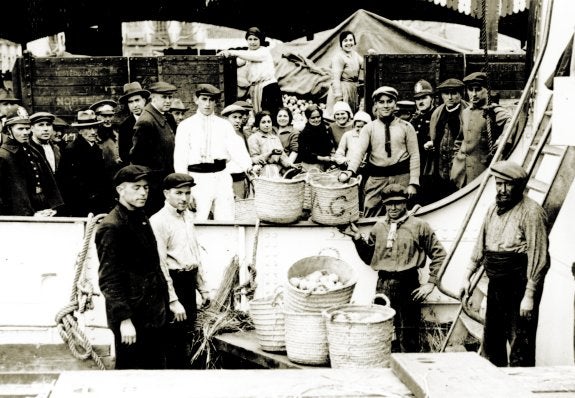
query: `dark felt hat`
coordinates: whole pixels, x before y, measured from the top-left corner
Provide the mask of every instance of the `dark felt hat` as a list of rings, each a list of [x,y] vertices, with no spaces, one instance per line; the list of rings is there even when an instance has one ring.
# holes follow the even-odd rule
[[[399,184],[390,184],[383,189],[382,194],[382,202],[383,204],[391,202],[402,202],[407,201],[407,194],[406,190],[404,186]]]
[[[124,84],[123,89],[124,94],[119,98],[119,102],[124,103],[131,97],[135,95],[140,95],[144,98],[148,98],[150,95],[149,91],[142,88],[140,82],[134,81],[136,82],[132,82]]]
[[[178,188],[186,186],[192,186],[196,185],[193,177],[187,174],[181,173],[172,173],[164,178],[163,183],[163,189],[168,190],[174,188]]]
[[[139,165],[129,165],[120,169],[114,176],[113,180],[115,187],[125,182],[136,182],[144,178],[146,178],[152,173],[151,169],[145,166]]]
[[[47,121],[53,123],[56,117],[52,114],[48,112],[36,112],[30,116],[30,123],[33,124],[38,123],[42,121]]]
[[[486,73],[482,72],[475,72],[470,74],[463,79],[463,83],[467,86],[474,85],[478,85],[484,87],[488,86],[487,85],[487,77]]]
[[[372,93],[372,99],[376,100],[376,99],[380,97],[378,96],[385,95],[392,98],[392,99],[397,100],[398,96],[399,96],[398,91],[394,88],[390,86],[382,86],[378,88]]]
[[[490,167],[492,175],[507,181],[524,181],[527,177],[527,173],[523,167],[516,163],[512,161],[505,160],[496,162]]]
[[[71,126],[80,128],[85,127],[93,127],[102,124],[102,120],[97,120],[95,112],[90,109],[89,110],[79,111],[77,114],[76,122],[72,123]]]
[[[221,90],[214,86],[206,83],[207,84],[199,84],[196,89],[195,94],[198,98],[200,95],[204,95],[214,97],[219,97],[221,94]]]
[[[438,92],[450,90],[460,90],[464,87],[464,83],[460,80],[455,78],[449,78],[444,81],[438,85],[436,89]]]
[[[173,93],[177,91],[177,87],[169,83],[161,81],[159,81],[154,83],[149,86],[149,90],[151,93],[164,94],[168,94]]]
[[[16,98],[7,91],[6,89],[0,88],[0,102],[13,103],[17,103],[21,102],[21,100],[17,98]]]

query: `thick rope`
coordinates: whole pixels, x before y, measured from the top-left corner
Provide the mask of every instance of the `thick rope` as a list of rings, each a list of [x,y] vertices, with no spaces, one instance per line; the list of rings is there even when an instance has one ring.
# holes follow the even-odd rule
[[[98,221],[106,215],[104,213],[94,217],[90,214],[88,220],[83,242],[83,246],[77,257],[75,265],[75,274],[70,299],[70,303],[57,313],[55,319],[58,331],[62,339],[68,346],[73,356],[78,359],[85,360],[91,357],[100,370],[107,370],[102,360],[94,350],[88,338],[79,327],[75,313],[77,311],[81,313],[94,308],[92,298],[95,293],[92,285],[84,272],[84,267],[92,236]]]
[[[492,112],[488,109],[491,102],[490,66],[488,49],[489,47],[487,32],[488,21],[487,20],[487,0],[481,0],[482,10],[482,18],[481,41],[483,45],[484,55],[484,63],[482,71],[486,73],[487,77],[486,81],[487,89],[486,109],[484,113],[486,120],[486,129],[490,156],[493,156],[497,149],[496,142],[493,138],[493,133],[492,135],[493,127],[492,125],[493,121],[493,117]]]

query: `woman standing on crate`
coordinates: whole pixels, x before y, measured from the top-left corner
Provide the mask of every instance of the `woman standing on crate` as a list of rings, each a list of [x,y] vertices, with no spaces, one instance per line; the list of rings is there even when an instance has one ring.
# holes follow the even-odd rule
[[[270,51],[267,47],[266,36],[256,27],[252,27],[247,30],[245,37],[248,44],[248,50],[224,50],[217,54],[222,55],[226,57],[233,56],[237,57],[238,66],[244,66],[247,68],[246,75],[247,80],[250,85],[249,92],[252,102],[254,112],[257,113],[262,110],[266,110],[270,111],[272,115],[276,115],[277,111],[283,104],[281,91],[276,78],[274,62]]]
[[[304,112],[307,120],[306,125],[299,135],[298,146],[298,156],[296,162],[301,162],[304,169],[309,170],[312,168],[317,168],[323,172],[333,164],[332,155],[335,150],[335,143],[330,129],[326,125],[324,121],[321,109],[317,105],[313,104],[308,106]]]

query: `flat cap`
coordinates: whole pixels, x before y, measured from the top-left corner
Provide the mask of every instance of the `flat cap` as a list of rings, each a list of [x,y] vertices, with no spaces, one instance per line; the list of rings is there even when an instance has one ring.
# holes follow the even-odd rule
[[[216,87],[210,84],[204,83],[206,84],[199,84],[196,89],[195,94],[198,98],[200,95],[204,95],[214,97],[219,97],[221,94],[221,90],[220,90]]]
[[[390,202],[407,201],[407,194],[406,190],[404,186],[399,184],[390,184],[383,189],[382,194],[382,203],[384,204]]]
[[[456,90],[460,90],[465,86],[463,82],[461,80],[454,78],[449,78],[444,81],[438,85],[436,89],[437,91]]]
[[[392,99],[397,100],[398,96],[398,91],[394,88],[390,86],[382,86],[378,88],[372,93],[372,99],[376,99],[380,97],[378,96],[385,95],[391,97]]]
[[[173,93],[177,91],[177,87],[169,83],[161,81],[160,81],[153,83],[149,86],[149,90],[151,93],[164,94],[168,94]]]
[[[140,95],[144,98],[148,98],[150,95],[149,91],[142,88],[139,82],[135,81],[135,82],[126,83],[123,87],[124,94],[119,98],[119,102],[123,103],[127,101],[131,97],[135,95]]]
[[[421,79],[414,85],[414,92],[413,96],[415,99],[429,95],[433,95],[433,90],[432,86],[427,80]]]
[[[252,110],[253,108],[253,106],[249,103],[247,101],[239,100],[237,101],[236,101],[231,105],[238,105],[242,107],[248,111]]]
[[[30,116],[30,123],[33,124],[38,123],[42,121],[47,121],[53,123],[56,117],[52,114],[48,112],[36,112]]]
[[[400,100],[402,101],[397,101],[397,105],[398,109],[405,110],[414,110],[415,108],[415,103],[414,101],[406,100]]]
[[[486,73],[482,72],[475,72],[470,74],[463,79],[463,83],[467,86],[472,85],[478,85],[484,87],[488,86],[487,85],[487,77]]]
[[[188,186],[192,187],[192,186],[196,185],[193,177],[187,174],[181,173],[172,173],[164,178],[163,183],[163,189],[166,190]]]
[[[516,163],[508,160],[495,162],[491,167],[491,174],[495,177],[497,177],[507,181],[525,181],[527,178],[527,173],[523,167]]]
[[[118,104],[113,100],[109,99],[106,99],[99,101],[91,105],[90,105],[89,109],[94,111],[97,115],[114,115],[115,113],[115,108],[116,108]]]
[[[228,116],[233,113],[240,113],[244,114],[248,112],[248,110],[241,106],[234,103],[234,104],[229,105],[224,108],[221,113],[221,116]]]
[[[91,127],[96,126],[102,124],[102,120],[97,120],[95,112],[93,110],[87,109],[89,110],[79,111],[77,114],[76,122],[72,123],[71,126],[80,128],[85,127]]]
[[[115,187],[125,182],[134,182],[138,181],[147,177],[151,174],[152,170],[146,166],[138,165],[129,165],[120,169],[114,176],[113,180]]]
[[[180,98],[173,98],[172,101],[169,111],[187,111],[189,108],[186,107]]]

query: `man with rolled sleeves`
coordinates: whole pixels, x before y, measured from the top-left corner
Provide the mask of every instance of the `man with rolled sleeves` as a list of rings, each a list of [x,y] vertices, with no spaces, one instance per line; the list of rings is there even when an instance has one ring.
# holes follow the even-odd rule
[[[51,169],[42,154],[30,145],[30,122],[29,117],[25,109],[20,107],[17,112],[6,120],[4,126],[4,132],[8,138],[0,147],[0,215],[35,216],[54,216],[63,204],[62,198]]]
[[[488,104],[487,74],[481,72],[474,72],[463,79],[468,94],[470,106],[462,110],[461,117],[461,125],[462,139],[454,157],[451,172],[451,179],[458,188],[462,188],[480,175],[487,169],[500,142],[499,138],[511,120],[510,112],[498,104]]]
[[[411,215],[407,210],[408,195],[404,186],[397,184],[390,184],[383,189],[382,202],[386,209],[386,216],[378,220],[371,230],[368,236],[362,236],[357,229],[352,227],[351,235],[360,258],[378,273],[377,292],[385,294],[390,300],[392,308],[396,310],[394,322],[397,339],[394,349],[403,352],[419,352],[421,348],[419,339],[421,320],[421,302],[431,293],[437,283],[437,273],[446,256],[445,249],[427,222]],[[428,258],[430,258],[428,282],[420,284],[418,270],[425,266]]]
[[[173,118],[169,112],[174,94],[177,90],[176,86],[166,82],[161,81],[152,84],[149,88],[150,94],[150,101],[145,107],[134,127],[133,143],[130,154],[130,163],[147,166],[158,173],[159,183],[166,176],[174,171],[174,152],[175,146],[173,124]],[[150,194],[146,208],[146,212],[150,215],[156,213],[163,205],[164,200],[161,187],[153,183],[150,188]]]
[[[167,330],[168,334],[167,367],[171,369],[191,369],[190,356],[190,349],[197,312],[196,290],[200,293],[203,303],[209,300],[208,292],[205,286],[200,247],[194,223],[194,215],[189,209],[191,197],[191,188],[195,185],[193,177],[187,174],[179,173],[171,173],[163,181],[163,191],[165,199],[164,207],[149,219],[157,241],[161,264],[168,283],[169,298],[170,302],[169,307],[173,316],[173,320],[168,326]]]
[[[489,207],[485,216],[473,251],[462,294],[469,296],[470,277],[482,266],[488,278],[487,301],[482,348],[482,355],[498,366],[535,366],[536,336],[540,301],[545,277],[550,265],[547,218],[546,211],[538,204],[523,193],[528,179],[526,171],[519,165],[511,161],[498,161],[491,166],[490,170],[495,180],[496,192],[495,203]]]
[[[340,173],[339,180],[344,183],[355,173],[367,153],[367,163],[365,167],[365,173],[369,175],[364,188],[365,197],[363,213],[365,217],[374,217],[382,214],[381,192],[387,185],[397,183],[406,187],[408,196],[411,200],[417,193],[419,185],[420,168],[417,135],[412,125],[408,122],[394,116],[398,94],[395,88],[388,86],[381,86],[372,93],[374,104],[373,108],[376,119],[363,127],[356,145],[351,154],[347,170]]]
[[[196,184],[192,189],[192,193],[196,207],[196,220],[206,220],[212,210],[214,220],[233,220],[235,216],[235,206],[231,175],[226,169],[227,163],[232,159],[239,161],[239,171],[247,171],[251,166],[251,160],[245,159],[240,152],[242,148],[236,145],[237,136],[231,124],[214,113],[216,101],[221,96],[221,90],[210,84],[199,84],[195,92],[195,102],[198,108],[195,114],[181,122],[177,129],[174,156],[174,170],[179,173],[188,173],[193,177]]]
[[[114,335],[116,352],[115,369],[166,369],[166,325],[169,308],[168,285],[161,266],[156,239],[147,217],[143,210],[148,196],[149,182],[152,178],[152,170],[142,165],[128,165],[119,170],[113,179],[118,196],[117,205],[102,220],[95,233],[95,243],[100,264],[98,273],[99,277],[99,286],[105,298],[107,322]]]
[[[129,163],[129,154],[132,147],[133,131],[135,123],[142,113],[150,95],[149,91],[142,88],[139,82],[135,81],[123,85],[123,94],[119,99],[119,103],[127,107],[130,113],[131,114],[121,122],[118,129],[118,144],[120,157],[125,164]]]
[[[45,159],[50,166],[53,173],[55,173],[61,157],[60,149],[57,145],[52,143],[51,139],[54,131],[52,126],[56,116],[47,112],[38,112],[30,115],[31,129],[32,137],[31,135],[30,145],[36,149]]]

